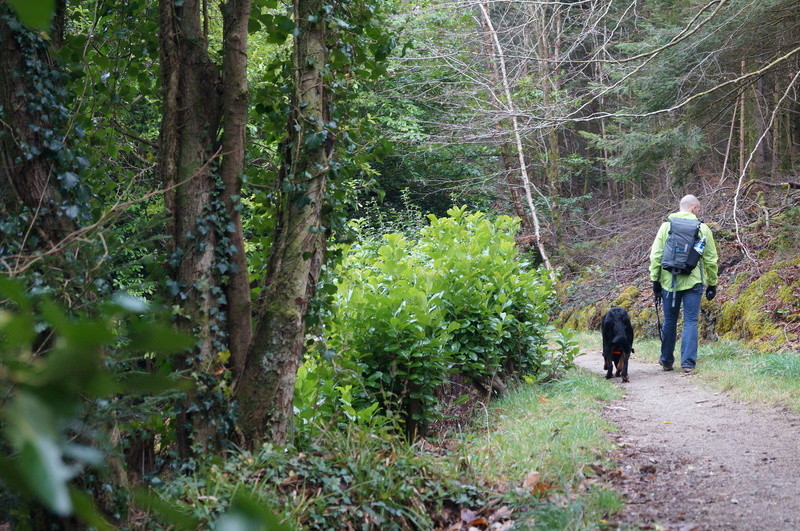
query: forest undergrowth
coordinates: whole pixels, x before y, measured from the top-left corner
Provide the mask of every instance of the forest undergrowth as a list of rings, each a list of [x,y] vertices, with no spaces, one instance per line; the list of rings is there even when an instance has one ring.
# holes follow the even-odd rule
[[[621,499],[600,476],[612,464],[605,458],[612,444],[605,434],[614,428],[601,418],[603,403],[619,398],[619,390],[578,370],[572,370],[547,383],[521,383],[501,399],[472,409],[474,417],[459,428],[431,434],[412,445],[388,431],[354,425],[345,430],[334,430],[310,446],[278,448],[265,444],[258,452],[231,452],[224,460],[210,459],[199,464],[195,474],[172,477],[161,490],[164,499],[183,512],[195,526],[213,521],[228,510],[238,491],[254,492],[254,501],[271,510],[288,528],[313,529],[481,529],[504,530],[515,528],[568,529],[589,529],[621,508]],[[136,518],[144,523],[153,513],[142,513]]]

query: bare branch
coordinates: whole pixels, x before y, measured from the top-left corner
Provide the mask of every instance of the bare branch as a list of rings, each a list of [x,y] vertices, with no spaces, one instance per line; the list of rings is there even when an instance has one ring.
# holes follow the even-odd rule
[[[777,114],[781,108],[783,103],[794,87],[800,77],[800,71],[798,71],[788,85],[782,96],[775,106],[768,123],[749,155],[746,162],[741,166],[739,178],[734,197],[733,215],[736,237],[744,253],[751,261],[756,262],[756,261],[742,240],[738,216],[738,206],[740,194],[745,176],[755,154],[766,136],[770,130]]]

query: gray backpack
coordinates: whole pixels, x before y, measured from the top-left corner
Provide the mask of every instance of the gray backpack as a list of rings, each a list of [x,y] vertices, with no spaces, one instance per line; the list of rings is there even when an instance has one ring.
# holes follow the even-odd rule
[[[669,234],[664,247],[661,268],[675,275],[689,274],[697,265],[704,249],[706,239],[700,237],[700,221],[682,218],[669,218],[670,225]]]

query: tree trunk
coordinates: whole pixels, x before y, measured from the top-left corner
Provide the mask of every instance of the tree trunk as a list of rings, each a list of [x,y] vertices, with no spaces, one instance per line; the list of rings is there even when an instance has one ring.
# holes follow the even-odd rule
[[[745,171],[745,167],[747,147],[746,142],[747,134],[746,127],[747,123],[746,116],[746,102],[745,97],[746,87],[742,87],[740,93],[739,98],[737,103],[739,107],[739,174],[741,174]],[[741,61],[741,73],[745,73],[745,61]]]
[[[79,210],[77,206],[69,204],[62,192],[73,187],[78,176],[73,173],[64,179],[65,168],[58,168],[57,156],[67,141],[65,137],[66,111],[61,76],[50,54],[50,44],[37,33],[24,27],[7,4],[0,3],[0,108],[0,177],[4,182],[0,186],[0,201],[9,213],[24,216],[26,225],[39,241],[37,247],[52,247],[77,228],[73,219]],[[61,35],[64,18],[55,17],[53,36]],[[59,12],[63,17],[63,5]]]
[[[536,43],[538,62],[538,71],[542,96],[542,101],[546,115],[554,124],[556,120],[555,100],[560,88],[557,67],[552,67],[551,63],[557,65],[559,60],[560,50],[561,17],[558,5],[551,6],[551,19],[548,24],[546,7],[535,5],[531,14],[536,21],[537,35]],[[561,227],[560,198],[561,194],[560,183],[561,178],[560,163],[560,144],[557,126],[553,125],[548,125],[544,134],[544,158],[543,163],[546,180],[550,193],[550,203],[553,222],[553,232],[556,246],[558,244]],[[555,41],[551,42],[547,26],[555,22]]]
[[[247,59],[248,27],[251,0],[229,0],[223,6],[224,30],[223,87],[223,104],[224,112],[223,125],[221,174],[224,185],[223,200],[227,216],[231,225],[226,235],[230,240],[231,262],[226,285],[228,309],[228,328],[229,346],[235,370],[240,375],[243,368],[252,337],[252,308],[240,210],[241,204],[240,199],[244,166],[245,140],[248,106]]]
[[[517,160],[512,151],[512,147],[504,140],[500,147],[502,169],[505,176],[505,183],[511,197],[515,214],[519,217],[521,221],[520,225],[523,230],[529,230],[533,228],[533,224],[529,215],[524,206],[521,190],[522,186],[519,181],[519,169]],[[500,129],[500,124],[497,128]]]
[[[321,213],[324,197],[332,137],[324,127],[330,120],[323,72],[327,59],[326,37],[321,0],[295,0],[294,12],[298,33],[295,37],[294,54],[294,90],[292,112],[289,123],[290,141],[284,155],[282,190],[292,190],[281,194],[279,214],[263,306],[243,375],[235,393],[240,407],[240,425],[247,437],[246,444],[254,446],[265,436],[279,444],[286,442],[292,414],[292,401],[297,370],[302,357],[305,335],[304,317],[319,278],[324,250],[324,243]]]
[[[536,244],[546,268],[551,271],[551,276],[555,281],[555,275],[543,242],[537,210],[533,202],[532,191],[533,185],[530,180],[525,159],[521,135],[513,98],[511,94],[503,50],[491,20],[487,6],[480,2],[478,5],[495,47],[501,82],[507,111],[511,118],[512,132],[514,136],[516,150],[520,168],[520,176],[533,223]]]
[[[503,173],[503,181],[509,193],[515,213],[521,219],[521,228],[525,230],[532,228],[533,224],[524,206],[520,189],[518,161],[513,153],[513,149],[510,143],[506,139],[506,120],[498,120],[493,123],[496,131],[499,145],[501,169]],[[482,35],[484,52],[486,56],[492,90],[501,90],[502,85],[495,60],[494,45],[490,29],[484,20],[482,24]]]
[[[203,24],[204,12],[202,0],[186,0],[180,4],[170,0],[160,0],[160,45],[163,94],[163,109],[159,161],[162,178],[168,189],[165,202],[171,216],[173,296],[182,313],[176,318],[178,327],[198,337],[197,348],[183,356],[179,368],[190,371],[203,382],[199,387],[213,386],[222,360],[221,353],[229,349],[234,357],[234,366],[241,366],[249,342],[250,322],[250,301],[241,224],[238,210],[244,154],[244,134],[247,110],[246,55],[249,0],[231,0],[223,5],[223,71],[210,58]],[[193,393],[188,398],[179,422],[179,452],[189,456],[191,444],[218,446],[221,409],[228,405],[198,399]]]

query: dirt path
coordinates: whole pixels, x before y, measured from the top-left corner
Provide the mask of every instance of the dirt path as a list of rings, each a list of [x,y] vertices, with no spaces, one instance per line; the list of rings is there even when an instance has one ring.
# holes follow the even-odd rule
[[[606,406],[606,417],[620,428],[612,435],[620,446],[615,457],[620,469],[609,474],[611,481],[626,496],[627,506],[614,520],[622,527],[677,529],[684,531],[709,529],[774,530],[800,529],[800,416],[773,408],[759,408],[734,401],[724,394],[700,387],[693,376],[685,376],[679,371],[663,372],[658,365],[631,360],[629,372],[631,383],[621,385],[619,377],[612,380],[625,390],[625,398]],[[602,374],[602,356],[598,350],[579,357],[575,363],[592,372]]]

